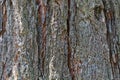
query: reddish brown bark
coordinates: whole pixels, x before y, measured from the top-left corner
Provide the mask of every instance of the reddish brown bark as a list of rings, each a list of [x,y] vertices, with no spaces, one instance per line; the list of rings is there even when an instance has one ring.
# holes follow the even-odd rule
[[[6,4],[6,0],[4,0],[2,4],[2,16],[3,14],[2,21],[2,31],[0,31],[0,36],[1,36],[5,33],[6,29],[5,26],[6,28],[7,15]]]

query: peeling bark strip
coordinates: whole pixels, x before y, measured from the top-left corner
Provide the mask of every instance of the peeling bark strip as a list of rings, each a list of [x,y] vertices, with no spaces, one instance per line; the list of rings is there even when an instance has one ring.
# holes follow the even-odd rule
[[[44,77],[44,67],[45,57],[46,43],[46,7],[44,3],[43,4],[42,0],[36,0],[36,4],[38,4],[38,21],[37,32],[38,36],[37,34],[38,49],[38,62],[39,62],[38,64],[39,74],[40,72],[39,76]]]
[[[2,30],[0,32],[0,36],[1,36],[5,33],[6,29],[5,27],[6,27],[7,18],[7,14],[6,3],[5,5],[6,1],[7,0],[4,0],[2,4]]]
[[[114,9],[114,5],[112,1],[113,0],[102,0],[104,7],[104,13],[106,22],[107,32],[107,38],[109,49],[109,53],[111,66],[112,68],[113,75],[114,79],[117,73],[118,74],[119,73],[120,75],[120,70],[118,62],[118,37],[116,31],[115,17],[114,13],[115,13]],[[117,77],[119,77],[118,75]]]
[[[68,0],[68,11],[67,24],[67,38],[68,52],[68,66],[70,74],[72,78],[72,80],[75,80],[75,76],[73,72],[72,63],[71,57],[72,59],[72,57],[70,44],[70,40],[69,36],[71,35],[69,35],[70,29],[70,8],[71,0]]]

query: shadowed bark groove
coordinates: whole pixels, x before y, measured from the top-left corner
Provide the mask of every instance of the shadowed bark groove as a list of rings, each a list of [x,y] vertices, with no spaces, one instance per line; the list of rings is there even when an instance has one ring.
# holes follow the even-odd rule
[[[72,80],[75,80],[75,76],[73,72],[72,61],[71,47],[70,44],[70,36],[69,38],[70,34],[69,36],[70,30],[70,14],[71,16],[70,12],[70,8],[71,0],[68,0],[68,12],[67,25],[67,38],[68,52],[68,66],[69,70]]]
[[[0,36],[1,36],[5,33],[6,29],[5,26],[6,28],[7,15],[6,4],[6,0],[4,0],[2,4],[2,17],[3,15],[2,20],[2,30],[0,32]]]
[[[115,17],[115,12],[114,5],[112,1],[113,0],[102,0],[103,2],[104,8],[104,12],[106,24],[107,30],[107,38],[109,49],[109,55],[112,71],[113,79],[115,80],[120,78],[119,73],[120,75],[120,70],[118,60],[119,62],[118,55],[118,36],[116,32],[116,28],[117,30],[115,20],[116,20]]]
[[[1,78],[5,79],[4,74],[5,76],[4,72],[6,67],[7,58],[4,64],[4,61],[2,64],[2,70],[3,68],[2,73],[0,79],[1,80],[3,79]]]
[[[2,22],[1,20],[2,24],[1,26],[0,24],[0,30],[1,28],[0,35],[1,36],[3,36],[6,30],[6,26],[7,18],[7,13],[6,4],[6,0],[4,0],[2,4],[1,5],[3,6],[0,6],[1,8],[1,12],[2,10],[1,14],[2,14],[1,18]],[[3,61],[2,64],[2,72],[0,76],[1,76],[0,79],[0,80],[5,79],[5,78],[4,74],[5,76],[4,72],[6,67],[7,58],[4,63]]]
[[[38,65],[39,73],[38,71],[39,77],[45,78],[44,77],[44,67],[45,57],[46,43],[46,7],[43,1],[41,0],[37,0],[36,2],[38,5],[38,21],[37,32],[37,36],[38,50]]]

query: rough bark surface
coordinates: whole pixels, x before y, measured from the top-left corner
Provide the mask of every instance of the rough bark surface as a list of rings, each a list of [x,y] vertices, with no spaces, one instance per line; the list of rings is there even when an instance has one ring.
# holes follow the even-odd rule
[[[120,0],[0,0],[0,80],[120,80]]]

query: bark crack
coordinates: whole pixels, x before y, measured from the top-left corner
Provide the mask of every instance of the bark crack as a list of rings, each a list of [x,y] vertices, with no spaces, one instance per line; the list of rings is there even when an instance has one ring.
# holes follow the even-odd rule
[[[6,28],[7,17],[7,13],[6,4],[6,0],[4,0],[2,4],[2,30],[0,32],[0,36],[1,36],[5,33],[6,29],[5,26]]]
[[[67,14],[68,12],[67,23],[67,44],[68,48],[67,46],[68,52],[68,67],[72,80],[75,80],[75,76],[73,72],[72,63],[72,59],[71,61],[72,57],[71,51],[70,40],[70,33],[69,35],[70,31],[70,8],[71,0],[68,0],[68,10]]]
[[[118,36],[116,32],[115,16],[115,14],[114,16],[115,12],[115,11],[113,2],[111,0],[107,1],[109,0],[102,0],[104,7],[104,12],[106,24],[107,32],[107,40],[109,48],[109,56],[112,69],[113,78],[115,78],[116,74],[119,73],[120,75],[120,70],[118,62]]]
[[[38,50],[38,68],[39,72],[38,70],[39,77],[42,77],[44,80],[44,69],[45,57],[46,43],[46,7],[44,3],[44,2],[41,1],[43,0],[36,0],[36,4],[38,5],[38,21],[37,32],[37,36]]]

